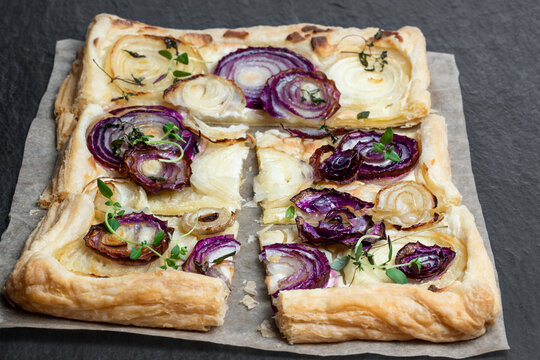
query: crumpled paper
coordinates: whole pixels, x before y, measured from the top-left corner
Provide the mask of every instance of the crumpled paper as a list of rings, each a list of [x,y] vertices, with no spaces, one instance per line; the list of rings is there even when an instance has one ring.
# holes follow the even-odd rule
[[[257,171],[255,154],[252,150],[245,165],[245,180],[241,190],[247,205],[237,214],[240,225],[239,240],[243,247],[235,258],[237,265],[224,326],[213,329],[207,333],[173,330],[144,328],[77,321],[30,313],[11,307],[2,296],[0,302],[0,327],[29,327],[55,329],[82,329],[116,331],[201,341],[268,350],[327,356],[369,353],[398,356],[418,356],[423,355],[462,358],[499,350],[509,349],[502,313],[496,325],[489,327],[485,335],[475,340],[446,344],[434,344],[422,341],[395,342],[355,341],[333,344],[289,345],[280,336],[272,320],[272,312],[264,281],[264,269],[258,260],[258,242],[252,235],[262,228],[259,224],[260,210],[251,203],[253,178]],[[10,222],[0,241],[0,283],[4,283],[20,255],[25,241],[45,212],[37,207],[37,200],[52,176],[57,154],[55,147],[55,123],[53,115],[53,106],[58,88],[69,71],[77,49],[84,44],[80,41],[68,39],[57,42],[55,61],[49,83],[27,137],[23,161],[10,213]],[[454,182],[463,195],[463,202],[473,213],[489,255],[493,259],[487,232],[476,190],[472,169],[458,77],[459,73],[453,55],[430,52],[428,56],[431,79],[432,110],[444,116],[448,126],[449,148]],[[260,303],[253,309],[248,311],[241,301],[245,294],[243,290],[246,281],[255,280],[257,293],[254,299]],[[273,328],[273,332],[264,331],[266,338],[256,329],[267,319]]]

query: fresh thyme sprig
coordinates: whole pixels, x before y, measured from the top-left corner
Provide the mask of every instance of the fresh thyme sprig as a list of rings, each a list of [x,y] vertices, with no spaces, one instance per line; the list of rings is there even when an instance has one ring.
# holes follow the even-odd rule
[[[166,78],[171,71],[174,78],[173,83],[175,83],[183,77],[189,76],[192,74],[189,72],[178,70],[172,71],[171,63],[174,61],[177,63],[188,65],[189,63],[189,57],[186,51],[185,53],[179,54],[177,42],[173,39],[169,38],[165,38],[164,41],[167,49],[173,48],[175,51],[175,56],[168,50],[159,50],[158,53],[169,60],[169,64],[167,72],[158,77],[154,82],[154,84]]]
[[[383,34],[383,29],[379,29],[372,38],[368,39],[362,38],[364,41],[364,46],[360,52],[354,52],[344,51],[344,53],[353,53],[358,54],[359,60],[365,71],[372,72],[376,70],[383,71],[386,64],[388,64],[387,58],[388,54],[386,50],[382,51],[380,55],[376,56],[372,53],[372,49],[376,41],[382,38]],[[369,59],[373,59],[372,65],[369,64]]]
[[[133,85],[142,86],[146,85],[142,81],[146,78],[142,77],[137,78],[131,73],[133,80],[121,78],[122,77],[113,77],[93,59],[92,60],[96,66],[110,79],[110,83],[114,85],[120,91],[122,95],[118,97],[112,98],[111,101],[116,101],[124,99],[128,101],[130,96],[138,96],[138,94],[130,92],[127,92],[115,83],[116,80],[127,83]]]
[[[339,141],[338,137],[330,130],[330,127],[325,124],[324,124],[322,125],[321,125],[320,129],[323,130],[329,135],[331,139],[333,144],[334,144]]]
[[[121,216],[126,212],[122,208],[121,204],[112,200],[113,192],[105,182],[100,179],[97,179],[97,183],[98,189],[102,195],[108,199],[105,204],[112,207],[112,209],[107,210],[104,223],[108,231],[115,236],[126,243],[134,245],[130,254],[130,259],[135,260],[139,259],[144,248],[147,248],[164,260],[166,265],[161,266],[161,268],[166,270],[167,266],[178,270],[178,266],[175,260],[184,260],[187,253],[187,247],[180,248],[178,244],[172,249],[169,257],[165,257],[150,246],[158,246],[165,236],[165,232],[162,230],[155,234],[153,241],[149,244],[148,242],[144,241],[140,243],[128,240],[121,236],[116,231],[121,225],[119,221],[114,217]],[[191,231],[181,236],[182,237],[189,235],[193,231],[194,227]]]
[[[402,284],[406,284],[408,281],[406,275],[398,268],[414,265],[420,271],[422,264],[417,257],[410,262],[396,265],[390,265],[389,263],[392,259],[393,252],[392,241],[388,236],[387,240],[389,251],[387,260],[381,264],[376,264],[374,260],[374,255],[370,253],[370,249],[364,251],[362,241],[369,238],[373,238],[377,239],[381,237],[374,235],[363,235],[358,241],[351,253],[342,258],[337,259],[330,264],[331,268],[337,271],[342,270],[350,261],[355,267],[352,282],[353,282],[357,271],[361,271],[365,268],[369,268],[383,270],[388,278],[397,283]]]
[[[384,153],[384,160],[388,159],[392,161],[397,162],[401,161],[400,156],[393,150],[395,145],[388,146],[393,140],[393,131],[391,127],[388,127],[381,137],[379,142],[373,142],[373,150],[378,153]]]
[[[159,159],[160,162],[171,163],[179,161],[184,157],[184,149],[177,142],[166,140],[167,139],[180,141],[186,144],[186,141],[178,133],[180,129],[172,122],[168,122],[162,126],[164,134],[163,136],[156,140],[152,140],[149,138],[153,138],[153,135],[145,135],[142,131],[135,127],[133,128],[131,132],[118,139],[113,140],[110,145],[112,150],[115,155],[120,155],[120,147],[126,142],[131,145],[135,145],[140,142],[143,142],[148,145],[161,144],[168,144],[177,147],[180,151],[180,156],[174,159]],[[158,180],[157,178],[153,180]]]
[[[320,89],[311,89],[313,90],[300,89],[301,91],[301,102],[305,102],[306,101],[308,97],[312,103],[312,104],[316,105],[320,103],[325,103],[327,102],[323,99],[321,98],[316,94],[320,94]]]

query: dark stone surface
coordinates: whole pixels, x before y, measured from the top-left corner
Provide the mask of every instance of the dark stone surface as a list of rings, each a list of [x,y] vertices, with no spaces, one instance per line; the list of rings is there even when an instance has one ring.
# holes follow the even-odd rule
[[[507,331],[511,350],[483,355],[481,359],[538,359],[539,355],[540,286],[535,268],[540,248],[539,234],[540,164],[538,153],[540,126],[539,92],[540,74],[537,56],[540,52],[540,26],[536,18],[540,12],[540,4],[536,1],[454,1],[450,2],[418,1],[251,1],[149,1],[103,0],[81,1],[17,1],[3,0],[0,4],[2,9],[0,47],[0,118],[3,137],[0,146],[1,181],[0,204],[0,233],[7,227],[9,210],[22,158],[25,137],[47,83],[52,67],[56,40],[67,38],[84,39],[86,27],[95,14],[106,12],[160,26],[183,28],[232,27],[264,24],[273,25],[306,22],[345,26],[378,26],[388,29],[415,24],[422,29],[427,38],[429,50],[454,53],[461,73],[460,78],[474,173],[500,278]],[[120,333],[31,329],[0,329],[0,357],[8,359],[118,359],[176,358],[199,359],[255,358],[276,359],[307,357],[195,342]],[[354,358],[385,358],[368,355]]]

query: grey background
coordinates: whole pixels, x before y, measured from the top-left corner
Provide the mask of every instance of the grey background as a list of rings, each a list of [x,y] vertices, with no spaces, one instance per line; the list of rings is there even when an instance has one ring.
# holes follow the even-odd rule
[[[540,27],[535,18],[540,12],[540,5],[534,1],[478,1],[456,2],[400,1],[246,1],[107,1],[95,0],[90,2],[76,1],[1,1],[0,74],[0,119],[4,136],[0,144],[0,162],[6,168],[1,174],[0,233],[7,227],[9,209],[21,162],[25,137],[47,83],[52,67],[56,40],[67,38],[83,39],[88,24],[95,13],[106,12],[156,25],[180,28],[230,27],[308,22],[344,26],[378,26],[389,29],[416,24],[427,36],[428,50],[455,54],[459,69],[474,174],[499,274],[508,338],[512,350],[479,356],[486,359],[537,359],[540,348],[538,340],[540,313],[537,303],[540,294],[535,268],[540,228],[538,224],[540,188],[536,180],[540,173],[536,144],[540,129],[537,85],[540,79],[538,60]],[[0,357],[12,359],[41,358],[76,359],[217,358],[260,358],[277,359],[305,357],[196,342],[105,332],[44,330],[34,329],[0,329]],[[367,355],[354,358],[387,358]]]

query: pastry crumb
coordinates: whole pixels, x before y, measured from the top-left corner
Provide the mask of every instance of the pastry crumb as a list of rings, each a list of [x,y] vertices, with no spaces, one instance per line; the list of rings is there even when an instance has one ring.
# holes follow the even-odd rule
[[[243,207],[248,208],[256,208],[257,206],[257,205],[254,200],[252,200],[245,202],[243,205]]]
[[[253,235],[249,235],[247,242],[248,243],[253,243],[251,242],[255,241],[255,236]]]
[[[255,281],[249,280],[251,281],[247,281],[247,283],[243,290],[244,290],[244,292],[250,295],[255,296],[257,295],[256,286],[256,285]]]
[[[276,336],[276,334],[274,332],[270,323],[266,318],[265,320],[255,329],[261,333],[262,337],[267,338],[277,337]]]
[[[256,307],[259,303],[249,295],[245,295],[243,299],[240,302],[244,305],[245,305],[248,310],[250,310]]]
[[[38,209],[32,209],[29,211],[29,215],[33,216],[34,215],[39,213],[41,211]]]

